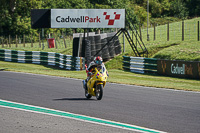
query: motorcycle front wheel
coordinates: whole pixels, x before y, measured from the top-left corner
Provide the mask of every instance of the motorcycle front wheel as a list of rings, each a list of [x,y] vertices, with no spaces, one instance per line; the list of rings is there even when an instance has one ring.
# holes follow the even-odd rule
[[[97,100],[101,100],[103,95],[103,84],[99,84],[98,86],[97,84],[96,91],[96,96]]]

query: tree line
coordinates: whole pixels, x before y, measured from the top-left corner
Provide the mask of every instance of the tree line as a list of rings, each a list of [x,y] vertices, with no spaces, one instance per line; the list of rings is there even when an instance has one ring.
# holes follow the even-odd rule
[[[31,9],[51,9],[55,8],[64,9],[126,9],[130,16],[131,22],[134,24],[141,24],[146,23],[147,17],[147,0],[57,0],[59,1],[51,0],[0,0],[0,36],[4,35],[5,36],[9,35],[24,34],[33,34],[38,35],[38,32],[42,29],[31,29]],[[200,16],[200,0],[149,0],[149,6],[150,20],[154,18],[175,17],[175,18],[184,19]],[[69,33],[72,32],[72,29],[45,29],[45,31],[52,32],[60,32],[64,31]],[[80,28],[76,30],[81,30]]]

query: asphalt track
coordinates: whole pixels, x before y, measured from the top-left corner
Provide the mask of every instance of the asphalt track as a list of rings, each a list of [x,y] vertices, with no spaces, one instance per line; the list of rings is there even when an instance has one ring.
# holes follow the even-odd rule
[[[167,132],[176,133],[199,133],[200,129],[200,93],[196,92],[176,91],[168,89],[164,89],[145,87],[114,84],[108,83],[104,91],[104,95],[102,101],[97,101],[94,97],[90,100],[85,99],[81,81],[79,80],[49,76],[37,75],[20,73],[0,71],[0,99],[11,101],[53,109],[99,118],[135,125]],[[0,113],[1,115],[6,112],[12,112],[8,115],[12,115],[13,110],[0,108]],[[102,130],[105,131],[116,132],[114,128]],[[0,123],[5,123],[1,119]],[[96,127],[95,131],[100,128]],[[42,114],[34,114],[38,116]],[[118,132],[122,132],[119,128]],[[6,123],[9,123],[8,119]],[[127,132],[124,129],[123,132]]]

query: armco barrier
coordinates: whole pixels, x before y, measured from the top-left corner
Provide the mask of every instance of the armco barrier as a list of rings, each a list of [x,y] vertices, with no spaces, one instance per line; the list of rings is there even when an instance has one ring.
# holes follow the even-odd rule
[[[139,57],[135,57],[123,56],[123,68],[126,70],[136,73],[157,73],[157,59],[153,58],[147,58]]]
[[[73,57],[70,55],[66,55],[58,53],[50,52],[31,51],[20,51],[12,50],[0,49],[0,60],[3,61],[8,61],[22,63],[29,63],[38,64],[55,66],[63,69],[72,70],[77,70],[77,71],[86,69],[85,68],[85,59],[81,57]]]

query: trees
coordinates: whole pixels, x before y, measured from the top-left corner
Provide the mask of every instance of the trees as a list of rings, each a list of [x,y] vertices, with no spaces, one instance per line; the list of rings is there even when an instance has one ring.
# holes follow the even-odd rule
[[[0,33],[4,35],[24,34],[28,34],[35,31],[32,28],[31,30],[31,25],[30,10],[34,8],[40,8],[41,6],[41,1],[35,0],[2,0],[0,4],[1,4],[0,13],[1,18],[0,25]]]
[[[147,0],[61,0],[57,1],[53,0],[0,0],[0,19],[1,17],[0,26],[0,35],[6,35],[11,34],[9,35],[20,34],[26,34],[35,33],[36,30],[31,29],[31,18],[30,13],[31,9],[49,9],[53,8],[66,9],[85,9],[89,8],[106,9],[110,9],[114,8],[119,9],[126,9],[126,11],[130,13],[130,17],[133,23],[138,23],[139,21],[142,23],[146,22],[147,14],[146,10],[147,8]],[[174,16],[180,18],[185,18],[189,16],[192,17],[200,15],[200,0],[149,0],[150,16],[154,18],[161,17],[170,16]],[[63,29],[58,29],[61,30]]]
[[[200,0],[185,0],[186,6],[189,12],[189,16],[193,17],[198,16],[200,16]]]
[[[7,35],[9,31],[10,33],[10,29],[6,28],[8,27],[11,27],[12,25],[12,20],[13,14],[15,7],[14,5],[15,1],[16,0],[11,0],[9,1],[5,0],[1,0],[0,3],[0,19],[1,17],[0,26],[0,34],[7,33]]]
[[[187,7],[186,9],[186,4],[182,1],[184,0],[175,0],[171,2],[171,15],[175,17],[181,18],[182,19],[187,18],[189,13]]]

